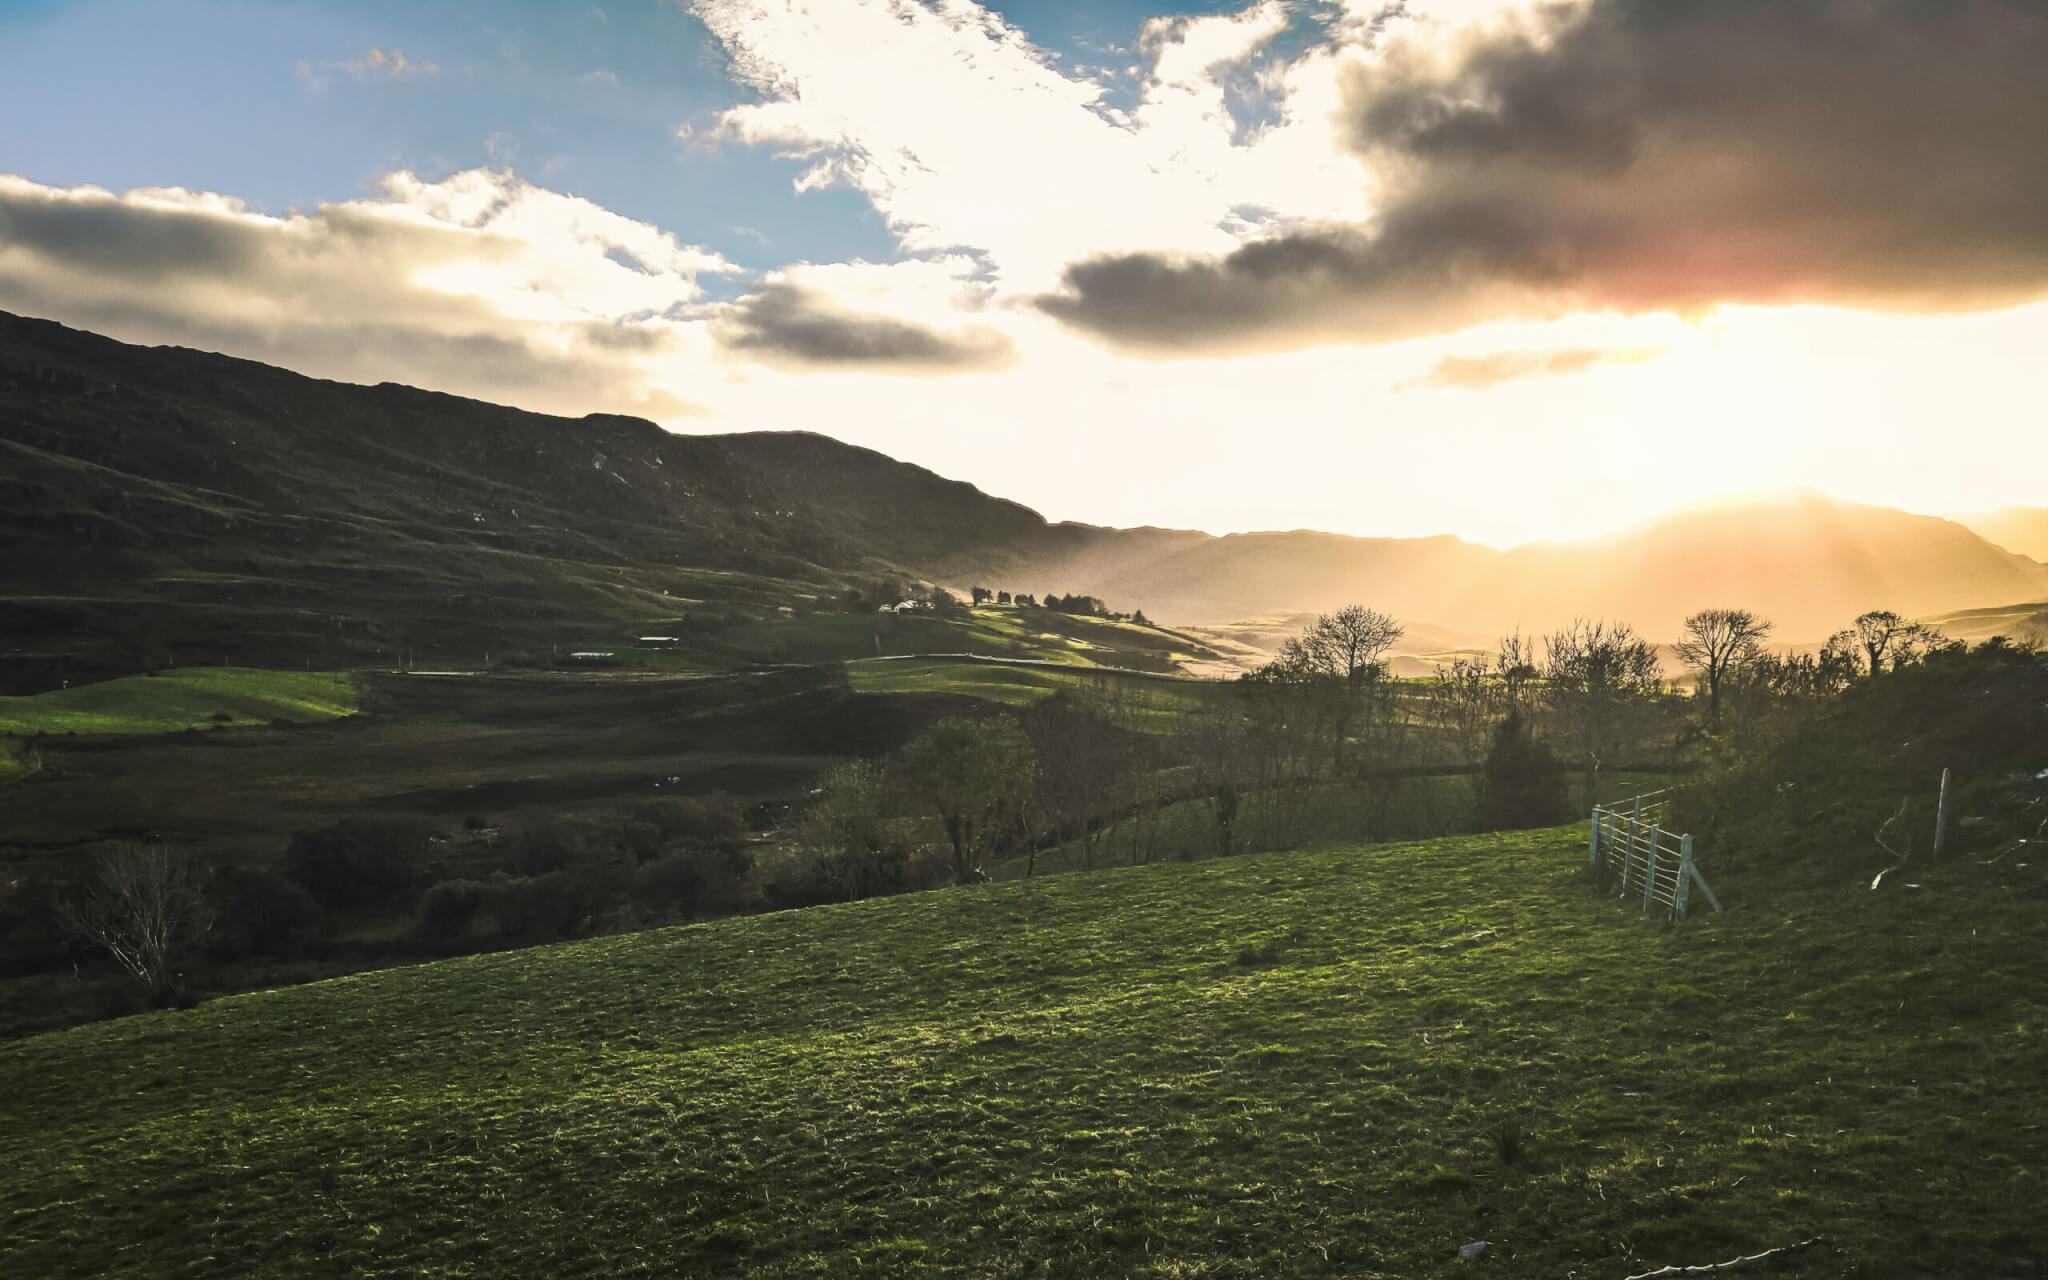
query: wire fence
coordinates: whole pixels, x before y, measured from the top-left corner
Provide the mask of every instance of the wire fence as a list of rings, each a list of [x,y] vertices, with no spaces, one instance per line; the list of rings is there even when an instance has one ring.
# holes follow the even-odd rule
[[[1623,898],[1640,897],[1644,911],[1675,920],[1685,918],[1693,907],[1693,894],[1696,890],[1717,913],[1721,905],[1694,862],[1693,835],[1667,830],[1664,824],[1670,792],[1666,788],[1593,809],[1589,842],[1589,866],[1597,875],[1605,871]]]

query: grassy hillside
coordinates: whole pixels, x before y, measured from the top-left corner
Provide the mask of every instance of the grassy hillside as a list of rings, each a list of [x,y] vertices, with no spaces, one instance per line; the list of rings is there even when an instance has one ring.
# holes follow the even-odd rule
[[[853,578],[917,568],[964,550],[1047,537],[1047,523],[1026,509],[869,451],[811,435],[675,436],[646,421],[600,416],[568,420],[390,385],[366,387],[310,379],[258,364],[190,351],[133,347],[47,323],[0,314],[0,631],[9,637],[0,678],[31,691],[94,671],[120,673],[166,658],[340,668],[413,650],[423,665],[477,666],[485,652],[611,646],[637,634],[704,631],[834,596]]]
[[[1167,628],[1038,608],[986,604],[946,614],[926,612],[883,614],[869,612],[823,613],[750,622],[721,632],[713,642],[719,652],[750,661],[830,663],[884,656],[929,655],[968,655],[1153,672],[1174,672],[1183,664],[1225,662],[1224,655],[1194,636]]]
[[[931,893],[374,973],[1,1044],[0,1273],[12,1275],[993,1275],[1207,1277],[1454,1274],[1460,1244],[1488,1240],[1483,1266],[1511,1275],[1619,1275],[1827,1235],[1820,1272],[1861,1275],[1988,1274],[2041,1252],[2041,1116],[2048,1111],[2048,982],[2035,959],[2048,933],[2041,903],[2001,896],[1959,871],[1914,893],[1762,899],[1724,882],[1731,914],[1660,928],[1579,883],[1583,833],[1566,831],[1158,867]]]
[[[272,671],[231,668],[189,668],[142,676],[132,676],[29,696],[0,697],[0,735],[67,734],[142,734],[176,732],[183,729],[259,725],[273,722],[308,723],[354,715],[359,704],[354,680],[345,673]]]
[[[2001,635],[2016,642],[2048,644],[2048,600],[2038,600],[2006,606],[1967,610],[1937,615],[1922,620],[1951,638],[1976,643]]]
[[[291,727],[268,724],[219,732],[43,739],[41,772],[0,797],[7,823],[0,846],[24,860],[67,858],[89,842],[154,837],[221,856],[275,857],[292,832],[362,815],[423,816],[454,826],[471,814],[503,819],[596,803],[627,803],[668,794],[727,791],[746,800],[797,800],[836,757],[892,751],[934,720],[963,706],[956,698],[855,694],[840,669],[808,668],[697,678],[617,674],[452,676],[360,674],[363,714]]]

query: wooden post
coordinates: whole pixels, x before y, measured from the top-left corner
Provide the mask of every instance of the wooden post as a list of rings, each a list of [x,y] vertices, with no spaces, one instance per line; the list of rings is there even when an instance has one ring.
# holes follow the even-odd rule
[[[1661,826],[1653,826],[1647,855],[1644,894],[1644,908],[1647,912],[1653,904],[1658,858],[1658,843],[1661,833]]]
[[[1950,787],[1951,773],[1949,768],[1943,768],[1941,777],[1931,861],[1938,861],[1944,849],[1950,804]]]
[[[1674,900],[1674,916],[1683,920],[1687,914],[1690,888],[1693,874],[1693,836],[1688,833],[1681,837],[1680,862]]]

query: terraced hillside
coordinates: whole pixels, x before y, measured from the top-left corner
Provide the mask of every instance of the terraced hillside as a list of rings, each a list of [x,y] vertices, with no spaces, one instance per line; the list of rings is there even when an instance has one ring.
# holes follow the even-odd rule
[[[30,1276],[1423,1276],[1443,1274],[1620,1277],[1664,1263],[1708,1261],[1820,1235],[1807,1275],[2022,1275],[2048,1244],[2039,1212],[2048,1076],[2043,904],[1998,893],[1961,865],[1911,891],[1776,897],[1728,882],[1729,915],[1658,927],[1579,881],[1583,831],[1173,865],[914,895],[374,973],[0,1044],[0,1274]],[[1459,1246],[1483,1240],[1479,1263],[1457,1263]]]

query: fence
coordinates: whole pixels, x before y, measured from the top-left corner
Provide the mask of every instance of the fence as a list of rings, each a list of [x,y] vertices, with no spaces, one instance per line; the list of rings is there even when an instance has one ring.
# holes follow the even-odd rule
[[[1687,917],[1695,888],[1717,913],[1722,906],[1693,861],[1693,835],[1668,832],[1662,823],[1669,791],[1657,791],[1640,795],[1613,806],[1594,806],[1589,841],[1589,867],[1597,871],[1604,866],[1614,873],[1620,897],[1641,896],[1644,912],[1664,910],[1672,920]]]

